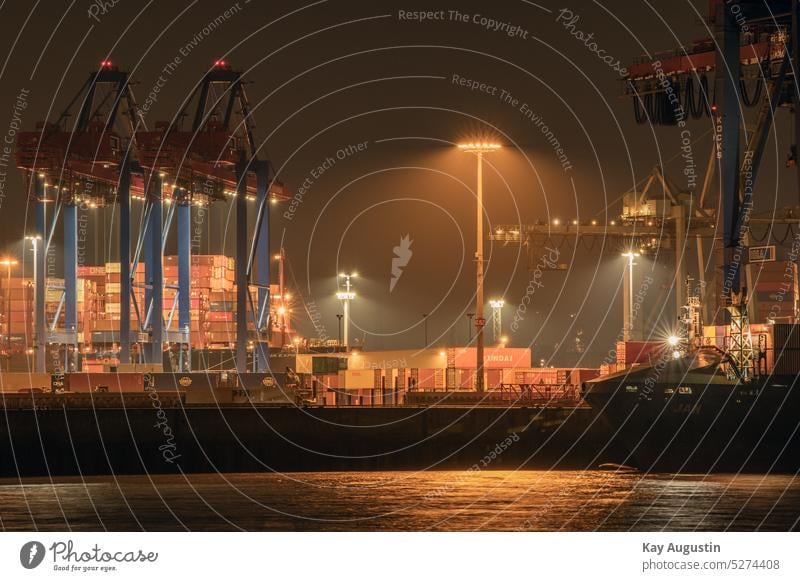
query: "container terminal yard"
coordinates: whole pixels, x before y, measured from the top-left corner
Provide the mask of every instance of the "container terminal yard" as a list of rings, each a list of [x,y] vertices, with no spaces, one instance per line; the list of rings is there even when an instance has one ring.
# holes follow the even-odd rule
[[[462,141],[457,148],[477,169],[475,302],[468,343],[430,344],[402,349],[368,349],[351,337],[351,309],[356,309],[360,277],[342,271],[337,296],[343,311],[338,338],[303,336],[295,329],[307,310],[284,274],[286,252],[269,244],[275,213],[296,202],[296,191],[261,154],[242,72],[223,58],[201,76],[173,119],[143,125],[130,74],[119,63],[104,59],[61,113],[18,133],[14,153],[36,221],[24,245],[35,261],[32,277],[18,274],[25,256],[7,255],[0,263],[0,385],[4,410],[0,418],[0,474],[17,475],[235,471],[441,468],[470,466],[509,436],[517,440],[492,466],[590,468],[609,463],[668,470],[793,471],[800,467],[796,378],[800,373],[800,342],[797,252],[792,235],[800,226],[797,206],[755,212],[753,194],[776,110],[793,112],[792,143],[800,132],[795,73],[800,68],[796,2],[742,3],[748,14],[748,29],[712,0],[707,17],[715,37],[696,41],[685,54],[677,51],[630,63],[622,92],[637,122],[679,128],[694,120],[714,120],[714,145],[693,189],[680,188],[660,166],[621,196],[622,212],[606,220],[524,217],[520,222],[484,228],[483,167],[507,143],[480,135]],[[603,360],[558,367],[546,364],[535,346],[513,346],[502,333],[503,300],[487,298],[484,241],[526,252],[529,269],[557,273],[568,268],[561,259],[537,265],[542,250],[565,240],[591,244],[601,240],[605,252],[625,259],[622,333]],[[85,208],[114,208],[118,222],[113,244],[120,261],[79,266],[79,214]],[[668,259],[676,320],[660,322],[662,333],[647,327],[636,292],[649,283],[639,261]],[[193,215],[213,205],[228,205],[235,220],[235,254],[202,254],[193,249]],[[800,173],[794,144],[785,170]],[[60,273],[49,263],[58,242]],[[165,252],[168,238],[175,240],[177,255]]]

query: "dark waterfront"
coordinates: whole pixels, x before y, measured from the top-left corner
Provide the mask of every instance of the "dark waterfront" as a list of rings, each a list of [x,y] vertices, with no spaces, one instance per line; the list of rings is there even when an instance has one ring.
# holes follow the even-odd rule
[[[442,472],[377,472],[266,474],[217,474],[209,475],[63,479],[55,483],[42,479],[0,481],[0,520],[3,530],[131,531],[136,530],[164,531],[179,530],[342,531],[787,531],[800,529],[800,479],[790,475],[646,475],[567,471],[494,471],[474,472],[450,471]]]

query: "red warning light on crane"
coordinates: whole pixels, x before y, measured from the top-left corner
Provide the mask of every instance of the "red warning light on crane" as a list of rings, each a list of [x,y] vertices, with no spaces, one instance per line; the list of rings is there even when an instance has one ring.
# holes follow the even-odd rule
[[[222,59],[215,61],[215,67],[222,68],[226,67],[227,66],[227,62],[223,59]]]
[[[105,68],[107,69],[112,67],[112,61],[110,60],[104,60],[99,64],[101,64],[101,68]]]

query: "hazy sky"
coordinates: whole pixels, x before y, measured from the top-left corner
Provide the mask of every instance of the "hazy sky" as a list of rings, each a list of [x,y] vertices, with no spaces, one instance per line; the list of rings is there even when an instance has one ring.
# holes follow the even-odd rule
[[[418,346],[423,343],[422,314],[429,313],[429,340],[436,345],[463,343],[467,337],[467,312],[474,312],[475,160],[452,145],[475,134],[491,135],[506,147],[488,158],[485,170],[486,226],[557,218],[608,221],[619,215],[619,196],[658,164],[683,188],[680,130],[637,125],[614,61],[626,66],[645,52],[672,50],[708,35],[700,18],[709,3],[698,0],[571,2],[508,0],[497,2],[283,2],[255,0],[139,3],[122,0],[105,10],[88,1],[38,3],[6,2],[0,10],[3,50],[0,126],[11,121],[17,94],[28,91],[21,125],[30,131],[39,120],[56,117],[105,57],[132,74],[136,98],[142,105],[167,63],[180,59],[147,115],[147,123],[168,119],[214,61],[222,57],[244,72],[262,151],[280,171],[281,179],[302,196],[287,219],[288,206],[275,207],[271,222],[273,248],[284,242],[301,332],[315,334],[302,306],[320,310],[324,335],[336,337],[336,273],[343,269],[358,270],[353,334],[372,348]],[[554,362],[577,362],[570,350],[579,329],[588,348],[585,365],[597,365],[620,330],[622,259],[568,239],[559,249],[560,261],[571,266],[568,272],[545,272],[513,334],[509,326],[530,285],[525,248],[487,244],[487,297],[504,295],[507,331],[514,346],[534,346],[536,357],[556,356]],[[777,136],[765,159],[759,207],[796,202],[795,175],[782,168],[789,136],[788,115],[781,111]],[[17,253],[29,222],[21,174],[8,168],[0,213],[0,247]],[[233,251],[234,218],[221,202],[205,224],[204,252]],[[88,243],[87,263],[116,259],[109,227],[113,211],[95,211]],[[645,302],[648,322],[653,324],[668,301],[669,265],[641,261],[656,280]],[[710,145],[708,118],[689,123],[698,172],[704,172]],[[391,291],[393,249],[408,235],[411,255]],[[413,12],[432,11],[423,22]]]

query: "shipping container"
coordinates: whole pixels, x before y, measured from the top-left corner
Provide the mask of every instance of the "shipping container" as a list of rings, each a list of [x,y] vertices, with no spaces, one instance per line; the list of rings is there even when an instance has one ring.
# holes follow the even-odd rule
[[[116,392],[140,392],[144,391],[143,373],[71,373],[65,375],[65,385],[68,391],[75,392],[92,392],[105,390],[111,393]]]
[[[664,341],[619,341],[616,345],[616,349],[617,363],[628,366],[634,364],[646,364],[658,359],[664,354],[666,347]]]

